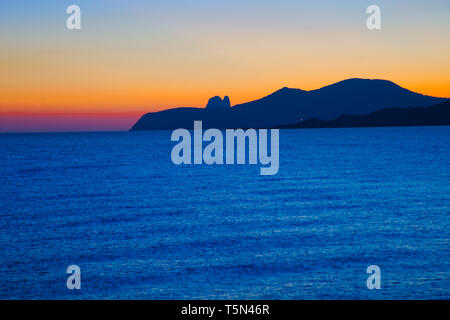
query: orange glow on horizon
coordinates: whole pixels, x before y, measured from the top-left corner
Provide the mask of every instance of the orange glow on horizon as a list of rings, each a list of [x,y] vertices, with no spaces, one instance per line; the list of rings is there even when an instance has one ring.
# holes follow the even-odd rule
[[[177,107],[205,107],[209,98],[216,95],[229,95],[233,105],[255,100],[263,97],[285,86],[307,90],[313,90],[338,81],[334,80],[329,82],[307,86],[279,84],[268,85],[267,88],[261,87],[248,88],[248,94],[243,87],[228,91],[209,89],[186,92],[182,90],[176,91],[163,90],[147,94],[145,90],[106,92],[78,92],[63,90],[48,92],[37,90],[9,90],[9,92],[0,92],[1,96],[0,114],[7,115],[54,115],[113,116],[134,116],[149,112],[154,112]],[[441,97],[450,97],[450,80],[446,83],[403,83],[394,81],[399,85],[409,90],[426,95]]]

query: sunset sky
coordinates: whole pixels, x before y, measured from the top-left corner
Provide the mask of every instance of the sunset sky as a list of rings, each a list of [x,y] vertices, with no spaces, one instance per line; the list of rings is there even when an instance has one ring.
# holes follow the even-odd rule
[[[0,2],[0,131],[44,131],[127,130],[142,113],[174,107],[203,107],[213,95],[229,95],[232,105],[260,98],[284,86],[309,90],[352,77],[388,79],[410,90],[433,96],[450,97],[450,0],[419,1],[415,0],[368,1],[360,0],[339,1],[329,0],[238,0],[181,0],[160,1],[116,0],[30,1],[17,0]],[[370,32],[366,27],[366,7],[374,3],[381,7],[382,30]],[[66,29],[67,7],[74,3],[81,7],[82,27],[79,31]]]

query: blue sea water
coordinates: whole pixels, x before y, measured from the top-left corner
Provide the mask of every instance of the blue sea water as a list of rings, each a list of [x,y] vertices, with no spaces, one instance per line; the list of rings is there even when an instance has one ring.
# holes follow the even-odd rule
[[[410,127],[406,128],[380,128],[280,130],[280,170],[276,176],[260,176],[259,165],[208,166],[204,165],[176,166],[170,161],[171,143],[169,131],[148,132],[23,134],[0,134],[0,252],[0,299],[7,299],[387,299],[450,299],[450,127]],[[81,290],[68,290],[66,268],[74,263],[81,268]],[[366,285],[368,265],[378,265],[381,270],[381,290],[369,290]]]

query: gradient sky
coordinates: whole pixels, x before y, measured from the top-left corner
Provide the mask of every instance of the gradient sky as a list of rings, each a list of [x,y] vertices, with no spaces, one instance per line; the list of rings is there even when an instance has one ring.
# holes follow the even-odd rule
[[[30,1],[16,0],[0,3],[0,131],[126,130],[142,113],[174,107],[188,106],[201,107],[214,95],[229,95],[233,105],[262,97],[284,86],[310,90],[351,77],[387,79],[416,92],[436,96],[450,97],[450,0],[419,1],[415,0],[366,1],[362,0],[337,1],[331,0],[281,0],[275,1],[257,0],[178,0],[162,1],[116,0]],[[66,30],[66,8],[72,4],[80,5],[82,12],[82,31]],[[366,9],[371,3],[381,6],[382,31],[369,31],[366,27]]]

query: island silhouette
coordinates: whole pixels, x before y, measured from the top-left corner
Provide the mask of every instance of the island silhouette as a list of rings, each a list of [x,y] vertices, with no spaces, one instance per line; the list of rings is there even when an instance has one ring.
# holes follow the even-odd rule
[[[204,128],[291,128],[357,126],[420,125],[450,124],[449,105],[447,98],[434,97],[412,92],[388,80],[352,78],[342,81],[314,90],[309,91],[285,87],[267,96],[257,100],[232,106],[227,96],[222,99],[217,96],[210,99],[206,108],[175,108],[146,114],[141,117],[131,129],[132,131],[145,130],[173,130],[179,128],[193,129],[194,121],[202,121]],[[398,110],[413,107],[422,107],[417,109]],[[444,103],[431,109],[427,107]]]

